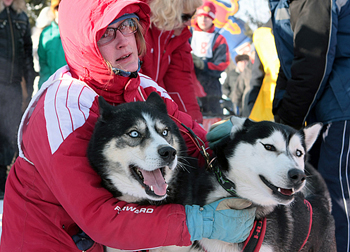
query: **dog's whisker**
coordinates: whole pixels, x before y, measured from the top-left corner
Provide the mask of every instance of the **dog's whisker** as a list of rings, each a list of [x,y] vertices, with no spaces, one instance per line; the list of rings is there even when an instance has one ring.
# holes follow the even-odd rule
[[[178,166],[189,173],[191,171],[185,167],[193,168],[191,165],[185,164],[181,162],[180,163],[179,161]]]
[[[194,158],[193,159],[187,158],[189,157],[185,157],[181,156],[183,157],[178,157],[178,160],[185,162],[188,164],[192,163],[189,161],[191,160],[198,160]]]
[[[189,156],[182,156],[182,158],[187,159],[193,160],[197,160],[197,158]]]

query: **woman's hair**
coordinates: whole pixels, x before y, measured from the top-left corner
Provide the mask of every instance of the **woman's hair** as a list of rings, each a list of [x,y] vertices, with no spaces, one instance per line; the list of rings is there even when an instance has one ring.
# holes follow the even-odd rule
[[[143,56],[146,52],[146,43],[143,33],[144,35],[144,31],[145,32],[142,26],[139,21],[135,18],[133,18],[137,25],[137,32],[135,34],[136,44],[137,42],[138,54],[139,56]]]
[[[192,13],[199,7],[203,4],[203,0],[151,0],[149,4],[151,11],[151,23],[155,25],[158,29],[170,31],[182,25],[182,19],[181,17],[183,13],[190,14]]]

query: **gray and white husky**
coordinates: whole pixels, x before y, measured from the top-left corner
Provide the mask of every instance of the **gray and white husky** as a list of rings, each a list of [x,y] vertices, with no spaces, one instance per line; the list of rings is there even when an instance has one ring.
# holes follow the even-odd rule
[[[331,201],[324,181],[318,172],[307,163],[307,154],[317,138],[322,125],[316,124],[304,128],[298,131],[290,127],[272,122],[254,122],[246,118],[230,117],[233,125],[230,136],[222,140],[214,149],[216,159],[211,170],[189,166],[193,160],[186,158],[186,146],[175,123],[168,117],[165,104],[156,93],[152,93],[146,102],[127,103],[114,107],[109,105],[101,98],[99,99],[101,115],[96,125],[88,150],[88,157],[92,166],[102,178],[103,185],[118,199],[133,203],[164,204],[169,203],[205,205],[222,198],[235,196],[250,201],[257,208],[256,215],[257,221],[249,239],[246,243],[233,244],[211,239],[201,239],[188,248],[169,247],[161,248],[156,251],[203,251],[214,252],[227,251],[231,252],[246,251],[278,252],[295,251],[336,251],[334,232],[334,222],[331,212]],[[111,248],[107,251],[120,251]]]

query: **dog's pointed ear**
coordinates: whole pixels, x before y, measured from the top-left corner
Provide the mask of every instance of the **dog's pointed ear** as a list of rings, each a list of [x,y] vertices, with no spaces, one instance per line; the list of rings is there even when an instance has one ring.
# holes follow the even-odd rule
[[[155,108],[159,111],[163,113],[167,114],[167,109],[165,104],[163,100],[157,92],[152,92],[148,97],[146,101],[148,104]]]
[[[230,119],[231,122],[233,126],[230,133],[231,137],[232,138],[235,133],[236,132],[244,127],[247,123],[252,122],[247,118],[235,116],[231,116]]]
[[[322,129],[323,124],[321,123],[315,123],[302,129],[303,132],[305,137],[306,150],[309,151],[315,142],[316,141],[321,129]]]
[[[112,114],[114,109],[113,109],[114,107],[107,102],[102,96],[99,96],[98,98],[99,106],[100,118],[104,121],[106,119],[110,118]]]
[[[230,118],[232,125],[237,126],[242,126],[244,124],[247,119],[247,118],[240,117],[236,116],[231,116]]]

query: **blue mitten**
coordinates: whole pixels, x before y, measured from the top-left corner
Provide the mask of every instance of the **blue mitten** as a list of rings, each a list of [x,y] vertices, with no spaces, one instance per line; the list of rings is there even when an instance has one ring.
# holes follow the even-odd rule
[[[230,135],[231,130],[233,126],[233,125],[230,119],[226,120],[223,120],[217,123],[213,124],[206,136],[207,140],[209,142],[209,146],[212,150],[214,148],[216,144],[217,144],[224,138]]]
[[[249,235],[254,222],[256,208],[242,209],[251,205],[251,202],[242,199],[234,198],[225,198],[201,207],[197,205],[185,205],[186,215],[186,221],[189,232],[191,236],[191,241],[199,240],[203,238],[216,239],[231,243],[237,243],[245,241]],[[231,209],[236,208],[240,209],[242,210]]]

